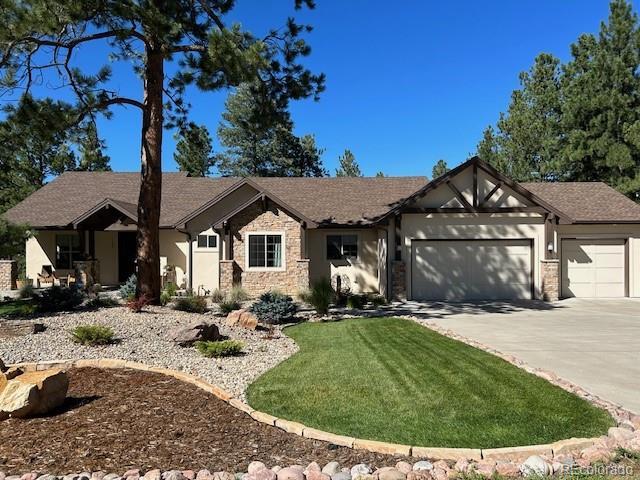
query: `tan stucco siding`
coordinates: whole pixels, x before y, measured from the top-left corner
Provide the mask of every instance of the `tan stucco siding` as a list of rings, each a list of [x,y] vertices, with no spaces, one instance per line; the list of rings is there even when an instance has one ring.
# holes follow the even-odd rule
[[[186,234],[175,230],[164,229],[160,231],[160,250],[161,264],[172,265],[176,266],[176,279],[178,286],[186,286],[186,282],[188,254],[188,242]]]
[[[411,298],[411,276],[412,240],[420,239],[530,239],[534,243],[532,252],[533,258],[534,294],[537,299],[541,297],[541,282],[540,259],[544,258],[544,227],[543,218],[539,216],[520,214],[502,214],[501,216],[490,214],[441,215],[405,214],[402,218],[401,226],[403,243],[402,257],[406,265],[407,298]]]
[[[32,280],[34,285],[37,285],[37,275],[42,272],[42,267],[46,265],[51,265],[55,270],[55,261],[56,257],[55,246],[55,232],[42,230],[35,233],[37,234],[26,241],[26,273],[28,278]]]
[[[351,289],[354,293],[379,292],[378,263],[379,237],[376,229],[319,229],[307,231],[307,253],[310,260],[310,279],[312,283],[323,278],[330,278],[337,274],[344,275],[350,279]],[[354,234],[358,236],[358,258],[337,261],[327,259],[326,237],[333,234]]]
[[[640,297],[640,225],[635,224],[631,225],[618,224],[594,225],[587,224],[575,225],[564,225],[562,224],[557,226],[557,248],[560,256],[562,256],[561,244],[562,240],[567,238],[590,239],[623,239],[627,240],[627,283],[629,296],[634,297]],[[560,262],[560,275],[562,279],[562,262]]]
[[[193,252],[193,263],[192,284],[194,291],[203,293],[203,290],[212,291],[219,288],[219,264],[221,248],[221,237],[211,229],[198,233],[200,234],[217,236],[217,246],[214,248],[198,248],[197,243],[197,235],[194,235],[194,239],[192,244]]]

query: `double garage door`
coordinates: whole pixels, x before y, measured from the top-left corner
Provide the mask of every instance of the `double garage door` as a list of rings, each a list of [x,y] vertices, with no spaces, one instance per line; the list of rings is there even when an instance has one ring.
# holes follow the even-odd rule
[[[512,300],[532,298],[532,249],[530,240],[414,240],[412,244],[411,293],[412,298],[418,300],[438,300],[455,301],[478,300]]]
[[[563,239],[561,247],[561,255],[562,297],[608,298],[624,297],[626,293],[625,285],[626,273],[626,252],[624,240],[597,240]]]

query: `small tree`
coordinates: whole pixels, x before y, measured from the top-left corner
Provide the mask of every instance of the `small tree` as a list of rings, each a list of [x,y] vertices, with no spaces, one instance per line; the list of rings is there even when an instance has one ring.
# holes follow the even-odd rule
[[[362,173],[360,168],[357,162],[354,154],[349,150],[345,148],[344,154],[339,157],[339,167],[336,171],[336,177],[361,177]]]
[[[199,126],[194,123],[189,123],[186,127],[182,128],[177,136],[178,140],[174,154],[174,159],[179,167],[180,171],[187,172],[189,176],[196,177],[204,177],[208,175],[215,162],[212,153],[212,141],[208,129],[204,126]]]
[[[105,147],[104,141],[99,138],[97,128],[93,121],[89,121],[81,132],[79,142],[80,159],[77,169],[83,171],[111,171],[110,163],[110,157],[102,152]]]

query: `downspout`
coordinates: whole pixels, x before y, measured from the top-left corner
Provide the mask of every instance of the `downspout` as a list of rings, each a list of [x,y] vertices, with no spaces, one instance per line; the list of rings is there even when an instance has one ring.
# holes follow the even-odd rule
[[[193,286],[193,253],[193,240],[190,232],[186,231],[181,231],[186,235],[187,239],[188,246],[187,263],[187,275],[188,283],[187,288],[191,291],[193,290],[192,286]]]

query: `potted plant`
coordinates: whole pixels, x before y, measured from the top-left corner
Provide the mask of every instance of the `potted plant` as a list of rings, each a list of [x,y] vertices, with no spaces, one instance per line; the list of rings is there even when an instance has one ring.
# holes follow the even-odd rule
[[[19,275],[16,281],[16,286],[19,291],[21,289],[28,285],[32,285],[32,280],[27,278],[25,273]]]

